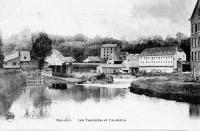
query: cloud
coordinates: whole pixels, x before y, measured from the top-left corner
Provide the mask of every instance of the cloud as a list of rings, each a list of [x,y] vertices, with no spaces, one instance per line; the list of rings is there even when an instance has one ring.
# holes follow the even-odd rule
[[[150,3],[149,0],[140,0],[140,2],[135,3],[133,6],[132,11],[132,15],[136,17],[146,17],[163,18],[167,18],[174,22],[179,22],[179,21],[184,19],[187,18],[189,19],[191,11],[191,7],[194,8],[193,6],[189,6],[191,5],[195,5],[193,4],[197,1],[195,0],[152,0]]]
[[[49,33],[57,34],[62,35],[73,35],[77,33],[82,33],[90,37],[96,36],[98,34],[104,36],[109,36],[119,38],[119,39],[123,37],[129,40],[135,39],[139,36],[144,35],[152,35],[156,34],[164,36],[178,32],[182,32],[188,35],[190,34],[190,23],[188,20],[191,14],[195,4],[197,0],[24,0],[20,7],[14,15],[1,24],[1,27],[3,34],[8,35],[19,32],[24,28],[29,28],[34,31],[39,31],[43,30]]]

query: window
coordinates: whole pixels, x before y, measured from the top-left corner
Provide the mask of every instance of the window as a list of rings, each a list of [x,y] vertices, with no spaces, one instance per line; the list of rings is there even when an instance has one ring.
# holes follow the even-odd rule
[[[191,58],[193,62],[194,58],[194,52],[192,52],[192,56],[191,57],[193,58]]]
[[[16,65],[16,62],[13,62],[13,65]]]
[[[198,41],[198,39],[196,37],[195,47],[197,47]]]
[[[197,59],[197,52],[195,52],[195,62]]]
[[[7,65],[7,63],[4,64]]]
[[[23,58],[26,59],[26,57]]]

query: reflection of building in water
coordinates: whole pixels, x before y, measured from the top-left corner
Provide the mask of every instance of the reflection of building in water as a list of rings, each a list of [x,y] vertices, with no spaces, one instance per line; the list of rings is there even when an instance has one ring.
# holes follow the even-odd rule
[[[124,89],[109,88],[97,87],[86,87],[78,85],[71,88],[67,88],[67,90],[61,90],[63,91],[57,90],[50,90],[52,99],[54,99],[59,100],[59,99],[63,100],[67,100],[71,99],[75,101],[76,102],[83,102],[89,99],[93,99],[96,102],[100,102],[101,99],[112,99],[119,96],[119,97],[123,97],[126,93],[126,90]]]
[[[190,105],[189,108],[189,113],[190,117],[200,117],[200,105]]]
[[[29,100],[31,101],[27,102],[28,106],[26,106],[25,113],[25,117],[47,117],[49,113],[50,103],[51,105],[51,99],[48,92],[47,93],[47,89],[42,87],[37,87],[39,88],[32,88],[28,89],[31,91],[25,92],[28,94],[29,98]]]

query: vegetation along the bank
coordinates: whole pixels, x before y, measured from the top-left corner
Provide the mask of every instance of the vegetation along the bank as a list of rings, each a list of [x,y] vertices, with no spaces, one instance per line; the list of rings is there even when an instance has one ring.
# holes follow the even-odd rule
[[[200,104],[200,84],[198,83],[187,82],[181,81],[177,79],[165,77],[158,76],[160,77],[140,77],[136,80],[131,83],[130,91],[137,94],[141,95],[145,95],[151,97],[155,97],[164,99],[169,100],[174,100],[178,102],[186,102],[194,104]]]

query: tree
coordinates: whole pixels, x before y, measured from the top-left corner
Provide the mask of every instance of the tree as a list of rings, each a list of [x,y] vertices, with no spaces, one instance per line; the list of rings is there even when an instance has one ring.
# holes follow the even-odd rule
[[[37,58],[39,58],[39,69],[41,70],[43,67],[45,63],[45,58],[50,55],[51,55],[52,51],[52,40],[48,37],[49,36],[45,33],[40,32],[38,37],[36,39],[32,39],[32,43],[31,56],[33,56]]]
[[[0,32],[0,68],[3,68],[4,60],[4,55],[2,50],[3,46],[3,42],[2,37]]]

